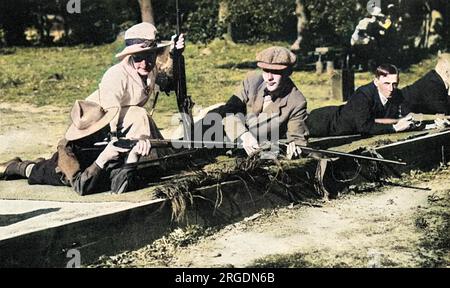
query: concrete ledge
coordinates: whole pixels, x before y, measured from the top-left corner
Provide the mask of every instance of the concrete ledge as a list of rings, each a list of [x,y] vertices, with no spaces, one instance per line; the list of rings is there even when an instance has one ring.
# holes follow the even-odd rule
[[[138,204],[130,203],[115,206],[108,203],[103,207],[97,204],[51,203],[41,203],[56,205],[52,209],[60,209],[56,211],[50,211],[46,216],[42,215],[0,228],[1,237],[0,244],[0,267],[65,267],[68,260],[66,254],[69,249],[75,248],[80,251],[83,263],[88,263],[96,260],[98,256],[123,250],[139,247],[159,237],[168,230],[171,224],[170,217],[170,207],[164,199]],[[86,206],[78,216],[71,213],[71,209],[81,206]],[[39,225],[37,221],[46,221]],[[6,229],[11,233],[8,236]],[[37,203],[26,203],[32,205]],[[36,224],[31,226],[30,222]],[[58,204],[63,207],[57,207]]]

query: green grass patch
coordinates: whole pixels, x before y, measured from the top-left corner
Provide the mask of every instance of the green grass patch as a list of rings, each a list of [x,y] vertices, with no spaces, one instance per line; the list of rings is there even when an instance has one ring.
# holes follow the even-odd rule
[[[17,48],[16,53],[9,55],[0,55],[0,64],[2,68],[0,75],[0,101],[7,102],[31,103],[40,106],[44,105],[69,106],[77,99],[83,99],[95,90],[103,74],[114,62],[113,56],[117,50],[116,44],[91,47],[80,46],[59,48]]]

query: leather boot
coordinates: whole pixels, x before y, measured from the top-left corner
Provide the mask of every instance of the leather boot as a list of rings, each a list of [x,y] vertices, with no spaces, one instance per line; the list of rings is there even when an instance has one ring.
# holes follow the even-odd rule
[[[16,179],[20,179],[27,178],[26,175],[26,170],[27,166],[31,164],[35,164],[37,162],[31,161],[23,161],[19,158],[17,157],[13,159],[4,163],[0,164],[0,179],[9,180]]]
[[[10,165],[15,164],[22,162],[22,160],[18,157],[16,157],[8,161],[1,163],[0,164],[0,179],[6,179],[6,171]]]

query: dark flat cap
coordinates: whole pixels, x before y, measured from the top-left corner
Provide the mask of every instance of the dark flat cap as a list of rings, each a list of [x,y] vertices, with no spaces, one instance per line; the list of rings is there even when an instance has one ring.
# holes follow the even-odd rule
[[[289,67],[289,66],[293,66],[296,62],[296,55],[286,48],[278,46],[273,46],[262,51],[257,54],[256,59],[258,61],[257,66],[263,69],[278,70],[283,70]]]

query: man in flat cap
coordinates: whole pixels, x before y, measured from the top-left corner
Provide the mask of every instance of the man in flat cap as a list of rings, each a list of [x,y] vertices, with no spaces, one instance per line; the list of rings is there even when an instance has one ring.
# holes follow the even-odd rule
[[[275,140],[275,136],[281,139],[287,138],[288,142],[287,154],[289,158],[300,156],[301,150],[297,145],[306,145],[309,133],[305,123],[307,115],[306,99],[290,78],[293,71],[293,66],[296,62],[296,55],[284,47],[273,46],[260,52],[256,55],[257,65],[263,71],[251,73],[242,83],[238,91],[228,101],[222,109],[222,113],[226,116],[223,121],[225,133],[231,141],[241,142],[248,155],[254,153],[259,147],[259,143],[265,140]]]
[[[151,150],[149,140],[141,140],[131,150],[114,146],[112,141],[102,149],[96,148],[95,144],[107,140],[110,129],[109,124],[117,116],[119,108],[114,106],[107,110],[102,109],[98,104],[88,101],[76,101],[71,111],[72,124],[67,130],[64,138],[58,144],[57,152],[49,159],[40,158],[33,161],[23,161],[17,157],[0,165],[0,179],[7,180],[26,178],[31,185],[71,186],[79,195],[84,195],[111,190],[114,193],[120,193],[137,189],[141,184],[136,176],[137,171],[135,165],[125,165],[135,163],[140,156],[147,156]],[[139,133],[138,130],[145,131],[149,126],[142,121],[143,115],[139,115],[139,111],[130,111],[123,120],[126,125],[132,122],[134,133]]]

